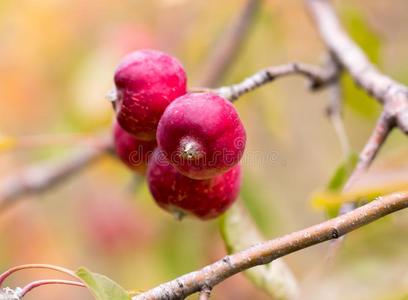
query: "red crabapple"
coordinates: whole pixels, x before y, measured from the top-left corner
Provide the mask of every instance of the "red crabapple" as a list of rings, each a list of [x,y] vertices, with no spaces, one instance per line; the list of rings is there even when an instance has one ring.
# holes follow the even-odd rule
[[[132,135],[127,132],[115,121],[113,130],[115,151],[118,156],[122,161],[126,165],[133,170],[143,173],[146,171],[148,160],[157,145],[156,141],[142,141],[137,139]]]
[[[241,182],[241,169],[239,163],[228,171],[211,179],[199,180],[192,179],[181,174],[167,161],[162,151],[158,148],[153,154],[148,165],[147,177],[149,188],[157,204],[164,209],[174,214],[178,217],[190,214],[204,220],[214,218],[218,216],[227,210],[231,206],[238,196]]]
[[[186,86],[187,82],[185,70],[177,59],[167,54],[153,50],[139,50],[125,56],[119,65],[115,73],[114,78],[117,94],[116,109],[117,119],[122,128],[142,140],[154,140],[157,126],[160,118],[166,107],[176,98],[186,93]]]
[[[235,108],[228,100],[214,93],[192,93],[179,97],[167,107],[160,120],[157,131],[157,140],[160,147],[164,152],[166,157],[179,172],[193,179],[207,179],[220,174],[230,169],[238,163],[243,154],[246,141],[246,132]]]

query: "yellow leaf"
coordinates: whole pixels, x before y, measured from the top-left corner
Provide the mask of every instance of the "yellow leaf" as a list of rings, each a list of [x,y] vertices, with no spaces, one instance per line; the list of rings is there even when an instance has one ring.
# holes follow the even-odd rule
[[[400,182],[385,183],[382,185],[378,185],[369,187],[365,186],[366,187],[355,188],[350,191],[345,193],[335,192],[326,191],[326,190],[316,192],[312,195],[311,200],[312,205],[317,209],[325,210],[334,207],[341,206],[341,204],[360,200],[365,201],[373,201],[376,197],[394,192],[404,190],[408,188],[408,181],[402,181]]]

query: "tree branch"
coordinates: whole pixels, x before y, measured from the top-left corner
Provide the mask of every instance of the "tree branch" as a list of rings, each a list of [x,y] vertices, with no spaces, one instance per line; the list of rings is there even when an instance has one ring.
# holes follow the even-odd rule
[[[328,48],[344,69],[348,71],[357,85],[375,98],[384,105],[384,109],[391,118],[396,120],[397,126],[406,133],[408,133],[408,87],[379,72],[377,68],[372,64],[360,48],[354,43],[341,26],[329,0],[306,0],[324,42]]]
[[[110,141],[103,139],[90,148],[81,150],[81,151],[66,160],[55,165],[44,165],[42,164],[28,168],[17,174],[4,179],[0,187],[0,212],[13,203],[18,199],[29,194],[36,194],[41,192],[58,184],[70,176],[86,167],[106,153],[111,150],[112,146]]]
[[[381,148],[392,129],[393,125],[392,121],[384,111],[378,120],[376,125],[372,133],[360,154],[358,163],[353,172],[347,181],[344,187],[344,191],[348,190],[357,180],[361,175],[362,173],[366,172],[369,167]]]
[[[310,90],[316,90],[322,88],[337,80],[339,73],[337,68],[331,67],[325,68],[304,63],[294,62],[291,63],[269,67],[258,72],[248,77],[241,82],[233,85],[221,87],[214,91],[233,101],[237,100],[241,96],[275,80],[279,78],[291,75],[298,75],[303,76],[310,81]]]
[[[376,200],[346,214],[299,231],[291,233],[279,238],[257,244],[245,250],[225,257],[197,271],[186,274],[174,280],[160,285],[155,288],[133,297],[133,300],[143,300],[164,299],[168,300],[183,299],[189,295],[201,291],[203,287],[213,287],[224,280],[242,271],[253,267],[259,265],[267,264],[276,259],[297,251],[332,239],[336,239],[354,230],[372,222],[384,216],[408,207],[408,192],[400,192],[377,198]]]
[[[212,87],[221,81],[239,51],[253,21],[256,13],[261,5],[262,0],[247,0],[247,1],[241,12],[222,36],[215,48],[206,60],[201,73],[201,77],[198,81],[200,86]]]

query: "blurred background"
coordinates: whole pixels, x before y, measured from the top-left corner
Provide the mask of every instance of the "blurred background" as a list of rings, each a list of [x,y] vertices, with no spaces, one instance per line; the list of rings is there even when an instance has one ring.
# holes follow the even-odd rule
[[[38,162],[59,161],[91,145],[81,142],[81,136],[94,136],[109,132],[113,115],[110,103],[103,97],[113,86],[112,76],[116,65],[124,54],[139,48],[155,48],[176,55],[188,71],[190,88],[196,85],[205,60],[227,26],[245,4],[243,0],[130,0],[126,1],[94,0],[0,0],[0,136],[15,138],[42,135],[49,136],[49,145],[2,151],[0,155],[0,180]],[[0,269],[4,270],[14,265],[37,262],[61,265],[73,269],[83,266],[112,278],[129,290],[144,290],[210,263],[226,253],[216,221],[204,222],[189,218],[179,223],[155,205],[142,178],[137,178],[113,157],[108,156],[56,187],[40,195],[27,197],[0,215]],[[312,195],[326,186],[335,169],[345,158],[332,126],[324,113],[329,95],[327,91],[310,93],[302,78],[292,77],[271,84],[241,98],[236,104],[248,132],[247,156],[244,160],[244,177],[242,199],[266,237],[273,238],[324,220],[325,212],[311,203]],[[336,257],[329,265],[322,259],[329,249],[327,243],[287,256],[286,260],[300,282],[303,299],[408,299],[408,212],[400,212],[350,234]],[[223,80],[223,84],[234,83],[264,67],[294,61],[320,63],[324,57],[324,48],[301,0],[265,0],[236,59]],[[408,4],[407,0],[345,0],[335,2],[339,15],[352,36],[385,73],[408,84],[408,27],[406,16]],[[369,172],[362,180],[365,189],[387,189],[408,185],[407,137],[395,130]],[[380,111],[379,105],[356,88],[349,78],[343,78],[345,126],[353,149],[358,152],[366,141]],[[240,274],[216,286],[211,299],[269,299]],[[26,299],[92,299],[85,290],[66,287],[48,287],[31,292]],[[51,276],[43,272],[28,271],[14,277],[9,285],[22,285],[28,281]],[[53,137],[79,136],[78,141],[67,143],[53,142]]]

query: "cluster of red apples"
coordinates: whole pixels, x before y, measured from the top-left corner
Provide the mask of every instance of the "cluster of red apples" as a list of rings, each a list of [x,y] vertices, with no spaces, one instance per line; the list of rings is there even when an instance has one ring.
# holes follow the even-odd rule
[[[218,216],[228,209],[238,196],[241,182],[241,168],[239,163],[244,151],[246,139],[245,129],[234,106],[226,99],[215,93],[188,93],[187,88],[187,77],[184,68],[177,59],[167,54],[153,50],[138,50],[124,57],[114,75],[116,94],[114,103],[116,118],[114,125],[114,142],[117,155],[128,167],[139,173],[146,174],[150,191],[159,206],[179,217],[186,215],[192,215],[202,219],[210,219]]]

